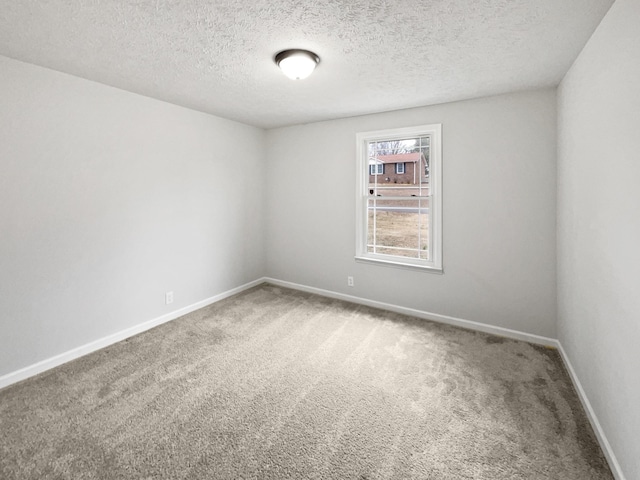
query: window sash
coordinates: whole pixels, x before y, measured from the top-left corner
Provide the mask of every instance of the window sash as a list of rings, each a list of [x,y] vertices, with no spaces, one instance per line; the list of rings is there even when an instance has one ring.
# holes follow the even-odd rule
[[[429,223],[430,196],[418,197],[381,197],[369,196],[367,203],[367,242],[366,249],[367,253],[406,258],[429,260],[429,251],[427,247],[431,242],[431,231]]]

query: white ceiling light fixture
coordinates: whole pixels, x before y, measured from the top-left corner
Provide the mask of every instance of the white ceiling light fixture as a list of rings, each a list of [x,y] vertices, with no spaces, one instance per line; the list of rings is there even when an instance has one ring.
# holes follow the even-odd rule
[[[306,50],[298,49],[292,49],[279,52],[275,57],[275,62],[280,68],[286,76],[294,80],[303,79],[309,76],[314,70],[320,60],[318,56],[314,53]]]

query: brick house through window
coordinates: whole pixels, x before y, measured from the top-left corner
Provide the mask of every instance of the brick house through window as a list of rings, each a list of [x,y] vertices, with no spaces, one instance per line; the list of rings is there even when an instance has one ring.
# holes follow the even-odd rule
[[[426,161],[424,154],[419,151],[414,153],[409,153],[385,155],[378,155],[377,157],[369,159],[369,183],[376,183],[405,184],[416,185],[427,180],[425,169]]]

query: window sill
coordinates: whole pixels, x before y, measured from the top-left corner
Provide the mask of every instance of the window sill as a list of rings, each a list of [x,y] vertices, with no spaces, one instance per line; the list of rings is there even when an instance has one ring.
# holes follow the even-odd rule
[[[428,265],[400,262],[402,261],[390,260],[370,257],[360,256],[355,257],[356,262],[399,268],[411,270],[416,270],[429,273],[440,274],[440,275],[444,274],[442,267],[436,267]]]

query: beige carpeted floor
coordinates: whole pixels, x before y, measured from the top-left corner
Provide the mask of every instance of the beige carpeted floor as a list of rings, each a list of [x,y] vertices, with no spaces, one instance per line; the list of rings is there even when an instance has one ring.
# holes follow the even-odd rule
[[[524,343],[420,320],[264,284],[189,315],[0,391],[0,478],[5,479],[369,479],[541,479],[580,480],[613,478],[556,351]]]

